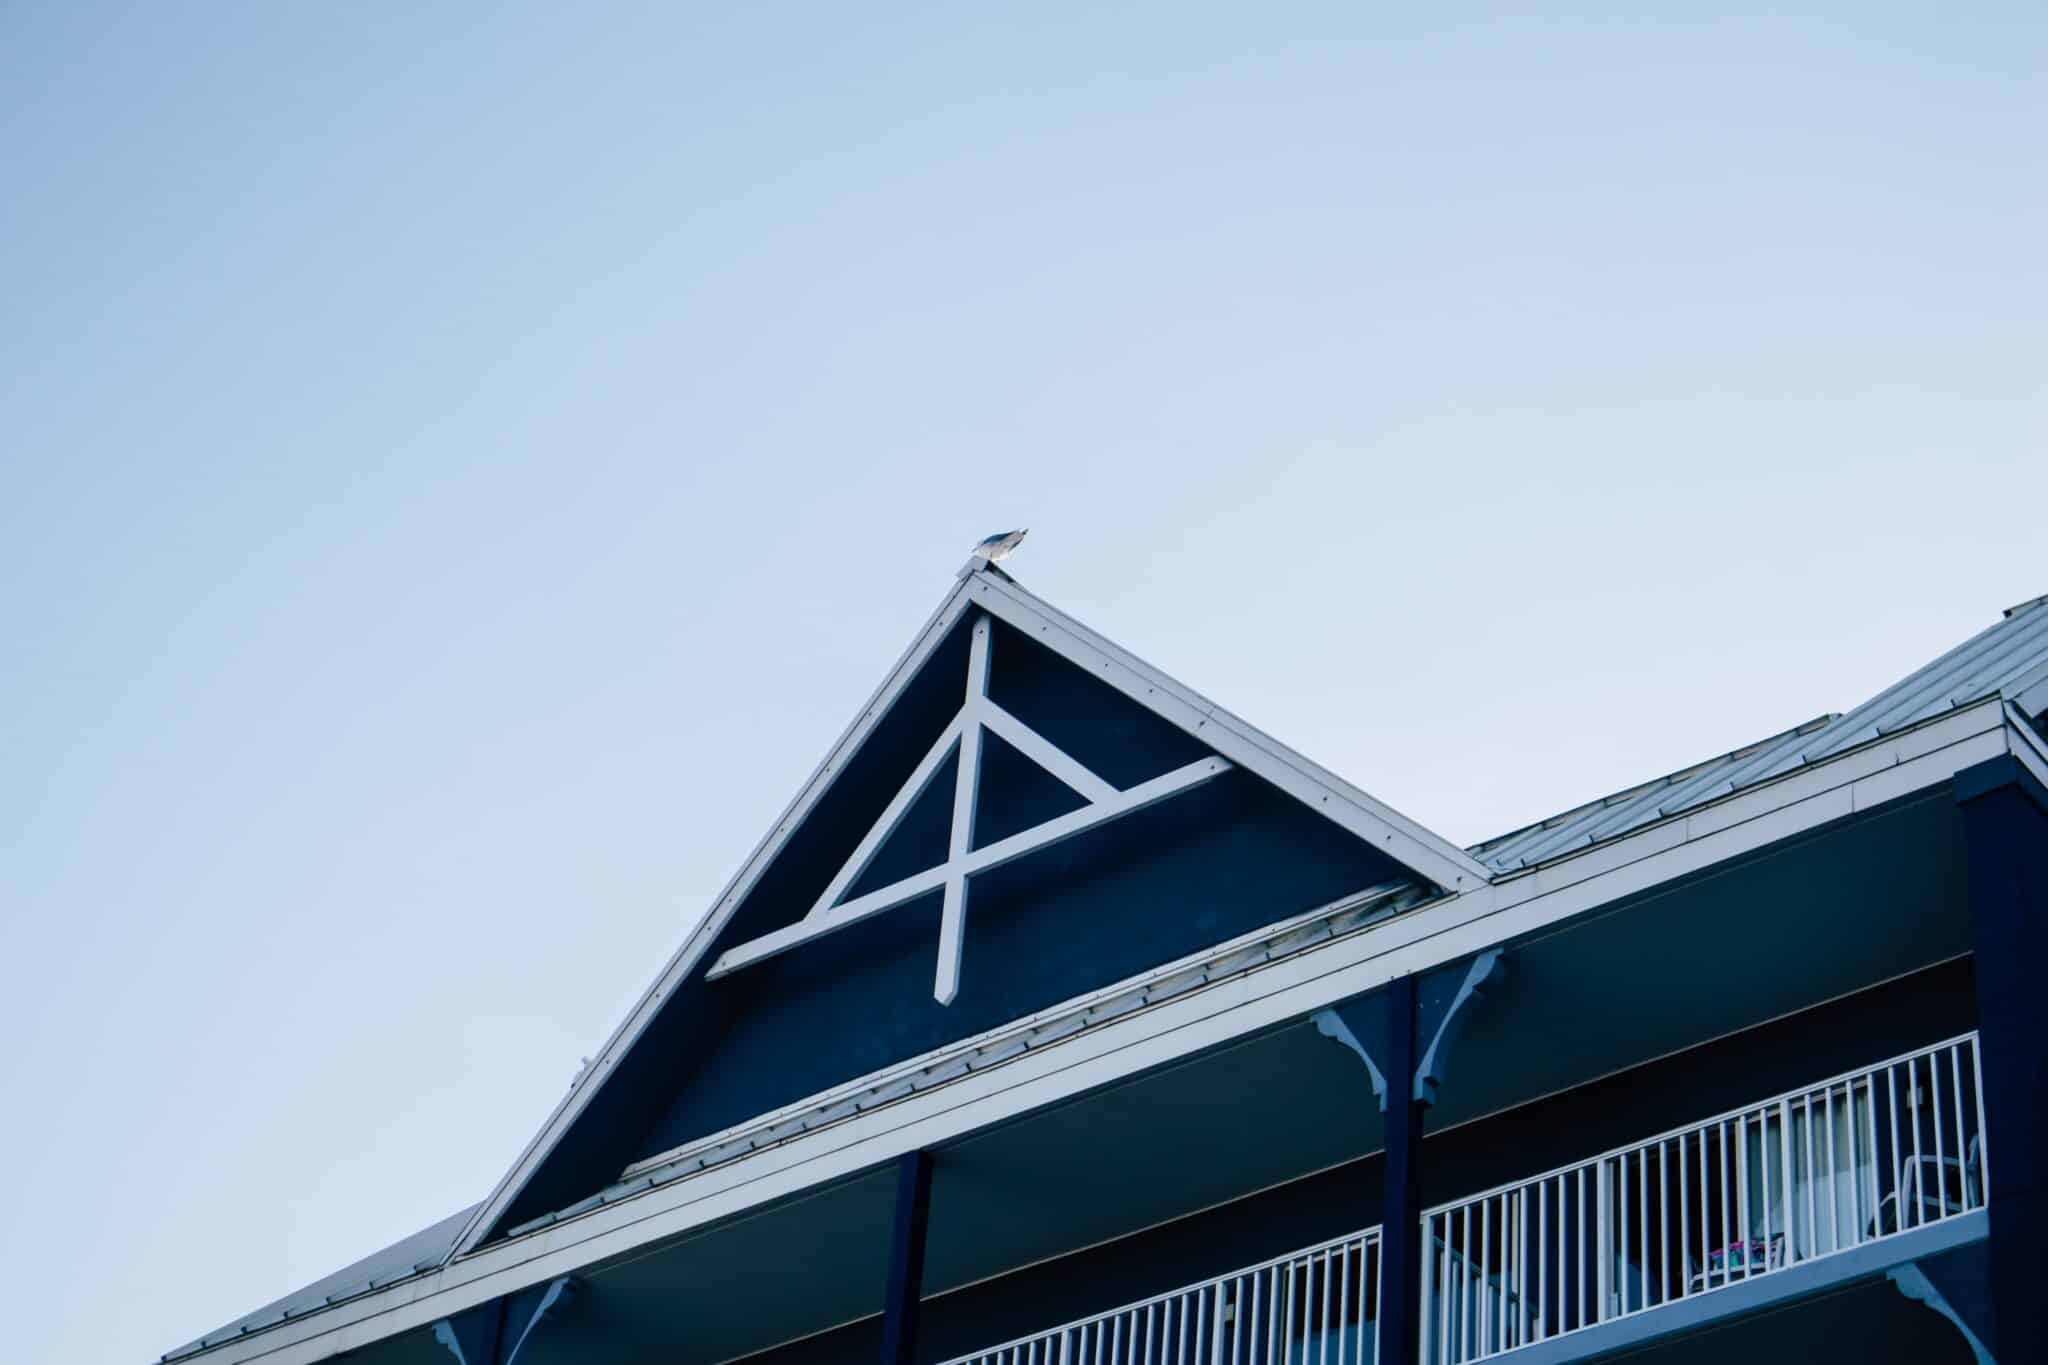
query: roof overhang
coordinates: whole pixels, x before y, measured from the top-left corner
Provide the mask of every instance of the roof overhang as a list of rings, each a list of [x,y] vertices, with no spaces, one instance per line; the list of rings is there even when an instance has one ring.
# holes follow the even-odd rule
[[[1940,786],[1964,768],[2008,753],[2037,779],[2048,783],[2048,751],[2020,717],[1995,695],[1601,844],[1494,882],[1467,885],[1410,914],[1379,921],[1006,1060],[697,1174],[457,1257],[439,1269],[212,1348],[206,1359],[271,1365],[306,1365],[413,1329],[519,1288],[687,1237],[807,1191],[854,1179],[905,1152],[948,1145],[1019,1117],[1186,1060],[1301,1018],[1317,1009],[1500,943],[1518,940]],[[961,591],[940,612],[968,607]]]

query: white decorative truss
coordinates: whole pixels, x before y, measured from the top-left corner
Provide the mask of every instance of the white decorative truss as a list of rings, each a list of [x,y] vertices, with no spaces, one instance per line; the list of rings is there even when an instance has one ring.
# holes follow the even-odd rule
[[[730,949],[713,964],[706,977],[720,977],[943,889],[943,906],[934,995],[941,1004],[951,1004],[959,985],[969,878],[1200,786],[1231,769],[1230,761],[1213,755],[1120,791],[992,700],[988,694],[991,642],[990,618],[983,614],[972,627],[964,703],[803,918],[793,924]],[[978,849],[973,838],[984,731],[993,732],[1086,800],[1080,808]],[[842,903],[839,899],[862,874],[957,750],[958,756],[947,858],[943,863]]]

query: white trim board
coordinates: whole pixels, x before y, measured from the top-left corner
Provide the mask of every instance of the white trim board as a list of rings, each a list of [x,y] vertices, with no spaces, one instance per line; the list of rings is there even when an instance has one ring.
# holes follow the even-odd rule
[[[483,1250],[426,1274],[180,1359],[306,1365],[509,1293],[880,1165],[910,1150],[937,1146],[1060,1099],[1135,1075],[1376,988],[1392,980],[1537,931],[1941,783],[1958,771],[2027,743],[2012,732],[1997,698],[1971,705],[1507,880],[1435,903],[1267,966],[1108,1023],[959,1081]]]
[[[806,913],[794,923],[727,950],[708,969],[705,979],[716,979],[942,889],[943,906],[933,994],[938,1003],[949,1006],[957,995],[961,974],[969,878],[1194,789],[1231,769],[1227,760],[1207,757],[1120,791],[996,703],[988,694],[993,634],[988,615],[979,615],[972,626],[962,705]],[[972,846],[980,783],[980,758],[983,732],[993,732],[1085,800],[1079,808],[983,847]],[[946,859],[936,865],[849,900],[839,899],[865,872],[949,759],[957,758]]]
[[[1092,631],[1008,579],[982,574],[972,584],[975,603],[1020,631],[1055,647],[1056,651],[1157,714],[1207,742],[1221,755],[1303,802],[1442,889],[1457,892],[1485,884],[1492,874],[1465,850],[1381,802]]]
[[[624,1021],[617,1028],[462,1232],[446,1260],[450,1263],[477,1249],[650,1022],[662,1003],[690,975],[797,826],[969,607],[981,608],[1205,743],[1228,763],[1245,768],[1448,892],[1485,886],[1489,872],[1462,849],[1369,796],[1053,608],[998,570],[983,566],[963,573],[865,706]]]
[[[839,764],[865,741],[877,722],[968,607],[967,579],[963,577],[941,602],[842,735],[626,1017],[607,1040],[458,1237],[447,1258],[450,1262],[473,1248],[499,1219],[633,1043],[649,1024],[660,1004],[689,973],[788,837],[823,794]]]
[[[1358,932],[1398,912],[1409,902],[1415,888],[1404,882],[1370,888],[1115,983],[1013,1022],[853,1081],[763,1117],[675,1147],[630,1165],[619,1179],[621,1185],[647,1174],[666,1180],[685,1178],[694,1172],[669,1169],[691,1160],[700,1169],[985,1069],[1140,1009],[1145,1009],[1228,976],[1313,947],[1332,937]],[[575,1215],[560,1212],[535,1221],[535,1226]],[[607,1191],[615,1200],[625,1194],[616,1185]]]

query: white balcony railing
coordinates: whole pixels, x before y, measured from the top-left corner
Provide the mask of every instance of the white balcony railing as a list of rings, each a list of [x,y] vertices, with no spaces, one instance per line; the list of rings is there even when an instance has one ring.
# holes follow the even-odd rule
[[[1422,1213],[1422,1365],[1460,1365],[1711,1292],[1985,1207],[1987,1168],[1976,1036],[1969,1034]],[[1373,1228],[1119,1308],[956,1358],[945,1365],[1370,1365],[1377,1360],[1381,1230]]]
[[[1149,1299],[957,1358],[946,1365],[1371,1365],[1378,1355],[1375,1335],[1379,1281],[1379,1229],[1373,1228]]]
[[[1423,1359],[1426,1365],[1459,1365],[1706,1293],[1983,1207],[1986,1178],[1981,1080],[1974,1033],[1673,1131],[1597,1157],[1428,1210],[1423,1216]]]

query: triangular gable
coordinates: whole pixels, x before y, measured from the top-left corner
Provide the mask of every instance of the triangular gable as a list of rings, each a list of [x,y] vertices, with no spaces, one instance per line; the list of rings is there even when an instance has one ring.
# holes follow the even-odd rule
[[[843,981],[818,982],[821,973],[916,957],[930,989],[923,1006],[892,1004],[908,1039],[983,1022],[991,1000],[975,997],[954,1008],[970,931],[995,936],[1004,980],[1029,944],[1012,903],[1046,904],[1044,880],[1061,879],[1046,932],[1093,933],[1124,904],[1152,900],[1168,945],[1136,969],[1168,960],[1172,936],[1209,932],[1199,913],[1179,920],[1185,895],[1133,896],[1127,885],[1092,908],[1072,889],[1107,866],[1179,867],[1179,877],[1229,882],[1231,870],[1188,862],[1234,842],[1264,879],[1327,862],[1329,885],[1350,891],[1392,871],[1451,891],[1483,884],[1487,872],[1467,855],[1065,617],[993,567],[966,571],[867,706],[481,1209],[454,1254],[543,1209],[574,1202],[557,1170],[573,1157],[615,1176],[625,1165],[616,1133],[691,1135],[719,1114],[635,1112],[620,1097],[683,1084],[649,1057],[675,1050],[716,1071],[674,1020],[695,1018],[694,1043],[715,1034],[734,1074],[781,1076],[780,1059],[747,1054],[750,1014],[801,988],[844,995]],[[1120,970],[1117,957],[1155,945],[1078,943],[1089,970]],[[870,1050],[839,1059],[862,1075],[889,1042],[812,1021],[814,1031],[856,1035]],[[776,1094],[724,1095],[724,1113],[748,1116],[774,1106]],[[627,1081],[611,1085],[645,1039]],[[1039,983],[1041,990],[1066,990],[1057,974]],[[717,1075],[689,1080],[716,1092]]]
[[[940,891],[943,903],[933,998],[949,1005],[958,993],[969,880],[1192,790],[1231,769],[1228,760],[1211,754],[1171,768],[1121,790],[1002,706],[989,693],[995,624],[984,614],[969,627],[969,652],[960,707],[805,914],[798,922],[729,948],[710,967],[706,979],[716,979]],[[993,840],[976,838],[977,819],[999,789],[982,783],[984,750],[1000,746],[1050,776],[1080,799],[1062,813]],[[865,891],[858,885],[914,811],[943,805],[950,792],[945,847],[921,869]]]

